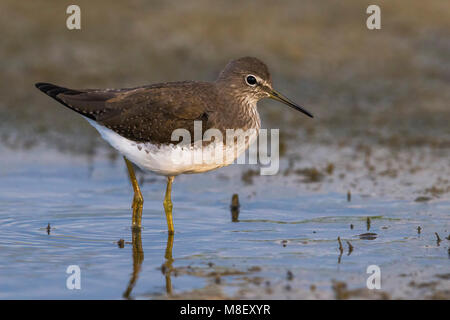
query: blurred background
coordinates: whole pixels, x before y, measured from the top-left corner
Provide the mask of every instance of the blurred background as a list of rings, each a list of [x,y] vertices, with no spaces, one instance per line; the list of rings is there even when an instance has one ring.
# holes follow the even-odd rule
[[[214,80],[228,60],[249,55],[258,57],[267,63],[273,75],[275,86],[317,115],[313,122],[271,102],[262,102],[260,109],[265,127],[283,126],[292,129],[283,134],[298,134],[303,141],[335,144],[362,141],[399,146],[429,146],[446,148],[450,146],[449,106],[450,52],[450,5],[445,1],[377,1],[382,9],[382,30],[367,30],[366,23],[368,1],[288,1],[281,3],[270,1],[217,1],[212,4],[208,1],[131,1],[124,3],[78,1],[82,18],[82,30],[69,31],[66,27],[68,1],[35,1],[27,3],[6,0],[1,3],[0,27],[4,30],[0,52],[2,64],[0,117],[2,142],[8,146],[28,148],[43,142],[70,152],[92,152],[92,141],[88,144],[83,140],[97,137],[94,130],[88,130],[88,124],[43,96],[32,85],[39,80],[76,88],[130,87],[158,82],[182,80]]]
[[[245,56],[257,56],[270,67],[275,88],[316,115],[313,120],[273,101],[260,101],[259,108],[264,128],[280,128],[281,169],[276,177],[260,177],[256,166],[233,166],[205,175],[177,177],[174,188],[175,229],[180,230],[178,245],[175,237],[174,258],[180,267],[198,263],[200,270],[174,281],[174,292],[184,297],[284,298],[365,297],[365,293],[346,291],[330,279],[341,279],[349,289],[364,286],[365,267],[369,261],[392,267],[387,297],[449,298],[449,278],[438,274],[448,266],[448,241],[450,198],[450,2],[440,0],[376,1],[347,0],[307,1],[174,1],[30,1],[1,0],[0,9],[0,222],[1,234],[0,297],[74,297],[56,284],[65,275],[53,277],[44,272],[52,269],[56,275],[75,255],[96,285],[75,297],[121,297],[120,289],[106,286],[112,276],[125,289],[130,268],[130,252],[118,251],[115,242],[120,237],[130,240],[129,228],[131,192],[121,158],[81,117],[36,90],[34,82],[48,82],[71,88],[121,88],[168,81],[189,80],[212,81],[229,60]],[[145,191],[143,247],[146,254],[137,297],[166,297],[161,274],[154,271],[162,262],[166,243],[162,206],[163,178],[139,172]],[[72,3],[81,7],[81,30],[66,29],[66,8]],[[372,3],[381,7],[381,30],[366,29],[366,8]],[[243,221],[235,225],[229,221],[229,201],[233,193],[240,193]],[[351,240],[356,249],[341,266],[336,237]],[[38,285],[46,285],[47,291],[27,291],[31,275]],[[227,268],[241,266],[245,278],[236,280]],[[357,235],[369,231],[379,235],[373,242]],[[272,293],[257,289],[266,280],[273,284]],[[286,267],[295,277],[286,287]],[[216,284],[217,274],[233,285]],[[209,273],[210,263],[226,268]],[[372,227],[366,227],[366,217],[372,217]],[[47,235],[47,222],[56,227]],[[443,242],[436,242],[435,231]],[[355,280],[355,272],[364,274]],[[418,225],[425,231],[416,233]]]

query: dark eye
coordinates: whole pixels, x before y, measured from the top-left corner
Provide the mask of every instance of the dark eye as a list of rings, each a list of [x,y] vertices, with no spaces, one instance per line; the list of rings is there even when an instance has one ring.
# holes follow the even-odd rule
[[[257,80],[256,80],[255,76],[251,75],[247,75],[245,79],[247,84],[251,86],[255,86],[257,84]]]

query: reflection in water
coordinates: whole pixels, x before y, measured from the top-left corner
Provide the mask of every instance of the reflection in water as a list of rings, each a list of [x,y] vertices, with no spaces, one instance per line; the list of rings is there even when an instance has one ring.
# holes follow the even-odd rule
[[[133,271],[127,288],[123,294],[124,299],[129,299],[132,291],[138,279],[142,264],[144,260],[144,253],[142,245],[141,231],[138,229],[132,228],[132,235],[133,257]],[[161,268],[162,272],[165,276],[166,287],[166,291],[169,296],[172,292],[171,273],[173,270],[172,264],[174,260],[172,256],[172,251],[174,238],[173,234],[168,234],[168,236],[165,254],[165,261]]]
[[[144,259],[144,254],[142,245],[141,230],[133,228],[132,230],[133,262],[133,271],[127,288],[123,294],[123,298],[129,299],[132,291],[135,285],[138,278],[142,263]]]
[[[172,251],[174,238],[173,234],[169,233],[168,236],[167,244],[165,254],[165,262],[162,267],[162,272],[165,276],[166,284],[166,291],[168,295],[171,295],[172,293],[171,272],[173,271],[173,267],[172,264],[174,260],[172,256]]]

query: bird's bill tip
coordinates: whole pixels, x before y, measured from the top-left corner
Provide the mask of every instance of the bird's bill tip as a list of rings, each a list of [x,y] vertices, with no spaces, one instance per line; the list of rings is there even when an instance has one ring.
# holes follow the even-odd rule
[[[276,100],[285,104],[298,111],[303,113],[308,116],[312,118],[314,118],[313,114],[308,111],[304,108],[293,102],[286,97],[284,96],[280,93],[273,89],[268,90],[269,98]]]

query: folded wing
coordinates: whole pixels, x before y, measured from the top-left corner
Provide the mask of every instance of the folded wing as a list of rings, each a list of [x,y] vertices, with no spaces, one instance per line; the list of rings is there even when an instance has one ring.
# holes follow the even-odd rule
[[[203,121],[203,130],[207,130],[210,126],[208,119],[209,110],[207,101],[209,100],[207,95],[211,95],[214,91],[209,83],[178,82],[124,89],[96,89],[74,90],[46,83],[37,83],[36,87],[67,107],[131,140],[142,142],[150,142],[155,144],[170,143],[172,133],[175,129],[184,128],[188,130],[193,138],[194,120]]]

